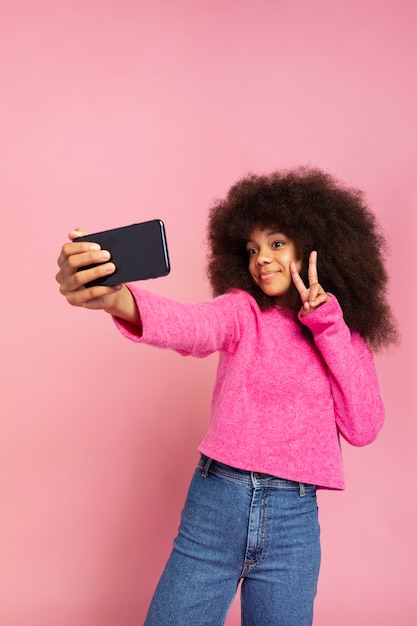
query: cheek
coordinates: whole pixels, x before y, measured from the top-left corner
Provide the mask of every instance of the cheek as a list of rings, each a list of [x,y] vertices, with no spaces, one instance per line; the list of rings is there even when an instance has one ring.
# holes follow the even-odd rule
[[[295,260],[295,262],[296,268],[299,273],[301,273],[302,267],[302,260]]]
[[[296,269],[300,274],[303,266],[303,259],[298,257],[298,256],[295,250],[294,251],[294,255],[293,253],[291,261],[295,263]]]
[[[249,261],[248,268],[249,273],[252,279],[252,280],[256,282],[256,279],[255,264],[254,262]]]
[[[285,256],[287,257],[281,259],[282,262],[289,272],[290,270],[290,264],[294,262],[296,267],[297,271],[300,272],[302,267],[302,260],[298,260],[296,256],[293,254],[289,254]]]

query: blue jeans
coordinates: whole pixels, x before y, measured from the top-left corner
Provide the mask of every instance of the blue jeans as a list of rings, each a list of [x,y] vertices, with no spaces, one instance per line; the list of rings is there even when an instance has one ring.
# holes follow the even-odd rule
[[[313,617],[313,607],[320,565],[320,536],[315,486],[232,468],[203,456],[194,474],[183,512],[179,531],[173,550],[157,587],[144,626],[222,626],[241,581],[242,626],[311,626]]]

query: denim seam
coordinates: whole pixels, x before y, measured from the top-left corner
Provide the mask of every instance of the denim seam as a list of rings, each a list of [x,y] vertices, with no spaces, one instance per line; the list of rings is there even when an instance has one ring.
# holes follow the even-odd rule
[[[285,484],[286,479],[281,480],[277,478],[272,477],[267,479],[258,479],[258,485],[262,484],[265,487],[277,489],[282,489],[300,491],[300,483],[292,480],[293,484]],[[210,466],[204,475],[213,474],[231,481],[243,484],[252,485],[250,476],[246,477],[240,477],[230,473],[222,469]],[[304,483],[305,492],[317,490],[315,486]],[[204,470],[205,464],[199,463],[199,468]],[[261,481],[269,481],[267,482],[259,482]]]

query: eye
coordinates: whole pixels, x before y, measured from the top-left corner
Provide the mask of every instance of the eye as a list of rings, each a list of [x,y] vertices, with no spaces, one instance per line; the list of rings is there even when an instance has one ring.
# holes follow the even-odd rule
[[[257,251],[256,248],[250,248],[246,250],[248,251],[247,252],[248,256],[252,256],[256,254]]]
[[[272,244],[272,248],[279,248],[283,246],[284,244],[284,242],[280,240],[276,241],[275,240]]]

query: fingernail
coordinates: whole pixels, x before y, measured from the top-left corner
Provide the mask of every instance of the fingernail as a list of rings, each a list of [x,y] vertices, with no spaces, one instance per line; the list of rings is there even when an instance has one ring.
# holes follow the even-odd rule
[[[92,243],[91,245],[90,243],[90,250],[100,250],[100,245],[96,243]]]
[[[99,259],[106,260],[110,258],[110,253],[108,251],[104,250],[98,254]]]

